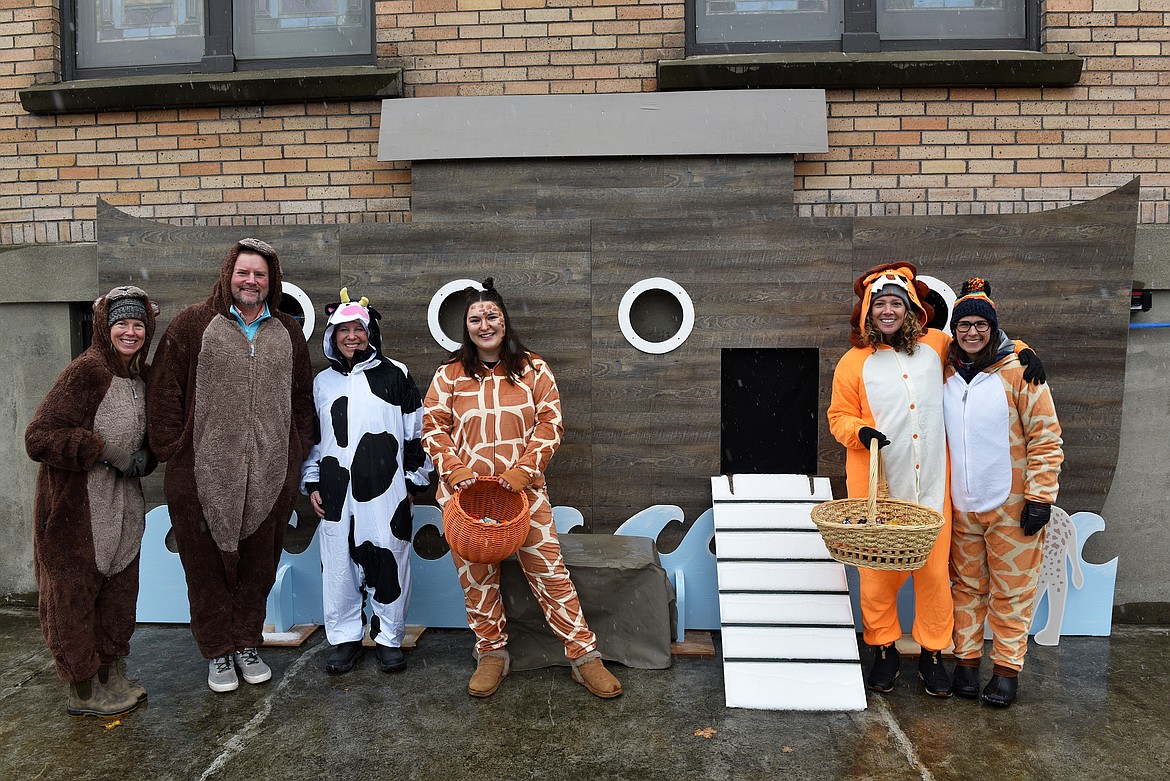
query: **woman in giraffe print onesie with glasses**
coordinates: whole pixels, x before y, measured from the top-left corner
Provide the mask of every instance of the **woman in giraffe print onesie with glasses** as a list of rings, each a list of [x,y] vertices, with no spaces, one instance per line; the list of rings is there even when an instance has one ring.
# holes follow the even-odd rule
[[[563,641],[574,679],[599,698],[613,698],[623,693],[620,683],[602,664],[596,638],[583,617],[576,590],[564,565],[552,517],[544,473],[561,440],[563,429],[559,392],[549,365],[523,345],[490,276],[481,290],[467,289],[461,345],[437,371],[424,400],[423,445],[442,479],[437,490],[438,503],[445,504],[456,491],[480,476],[496,476],[503,488],[527,494],[531,515],[529,534],[517,554],[522,570],[552,631]],[[504,612],[499,587],[500,565],[467,562],[452,549],[451,554],[463,588],[469,624],[475,634],[478,665],[467,690],[472,697],[492,696],[510,670]]]
[[[1044,529],[1057,496],[1059,475],[1063,458],[1061,433],[1048,385],[1030,386],[1010,340],[1001,332],[989,282],[976,278],[965,282],[953,310],[954,340],[950,346],[943,405],[951,468],[951,495],[954,511],[951,547],[952,594],[955,606],[954,642],[957,665],[953,679],[953,693],[970,699],[979,696],[979,666],[984,644],[984,622],[988,621],[994,637],[991,654],[994,674],[982,692],[982,701],[1001,708],[1011,705],[1018,692],[1018,674],[1023,665],[1043,555]]]

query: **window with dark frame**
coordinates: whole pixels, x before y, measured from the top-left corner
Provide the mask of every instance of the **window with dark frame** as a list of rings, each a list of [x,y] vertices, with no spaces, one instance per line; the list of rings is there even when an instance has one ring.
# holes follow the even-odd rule
[[[65,79],[172,73],[214,73],[279,68],[374,64],[373,0],[67,0],[63,5],[65,36],[63,42]]]
[[[687,53],[691,55],[756,52],[809,52],[826,51],[855,52],[986,49],[1039,50],[1039,0],[687,0]]]

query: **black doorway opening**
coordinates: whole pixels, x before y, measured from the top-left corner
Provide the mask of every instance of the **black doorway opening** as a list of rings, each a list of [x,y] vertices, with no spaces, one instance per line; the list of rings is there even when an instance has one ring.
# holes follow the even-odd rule
[[[817,466],[819,357],[817,348],[726,348],[721,351],[721,474],[794,474],[815,475]]]

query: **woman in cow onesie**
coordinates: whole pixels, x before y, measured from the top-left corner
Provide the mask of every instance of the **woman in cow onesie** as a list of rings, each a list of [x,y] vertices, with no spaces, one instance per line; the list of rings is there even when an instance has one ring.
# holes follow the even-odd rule
[[[95,301],[92,345],[65,369],[37,410],[24,435],[29,457],[41,463],[37,477],[34,516],[34,564],[38,587],[41,626],[60,677],[71,685],[66,708],[70,715],[114,716],[132,709],[147,697],[145,689],[124,677],[119,660],[129,654],[129,640],[134,630],[139,580],[139,552],[145,525],[145,504],[139,478],[157,465],[146,446],[146,358],[154,331],[157,306],[136,286],[117,287]]]
[[[943,403],[951,466],[951,495],[955,510],[951,547],[952,590],[955,607],[954,645],[958,661],[954,677],[954,693],[970,698],[979,696],[979,669],[986,621],[993,633],[993,675],[982,693],[983,702],[1005,708],[1014,701],[1026,650],[1043,553],[1044,529],[1057,496],[1059,475],[1063,458],[1061,431],[1048,386],[1029,386],[1011,341],[1001,332],[989,282],[977,278],[966,281],[952,312],[955,340],[950,347]]]
[[[480,476],[495,476],[502,487],[515,492],[526,492],[531,514],[529,533],[517,554],[519,563],[552,631],[563,641],[574,679],[597,697],[612,698],[622,694],[621,684],[602,664],[595,636],[585,622],[575,588],[564,565],[552,517],[544,474],[563,434],[559,391],[549,365],[523,345],[491,278],[486,279],[482,290],[466,290],[462,344],[435,373],[424,403],[424,445],[442,479],[437,490],[437,500],[444,505],[453,493]],[[451,553],[464,593],[469,624],[475,635],[478,666],[467,687],[470,696],[487,697],[494,693],[510,669],[504,613],[499,587],[500,565],[466,562],[453,549]]]
[[[872,268],[856,280],[854,288],[859,299],[851,319],[851,349],[841,358],[835,370],[828,419],[833,436],[847,448],[847,486],[849,497],[865,497],[868,489],[870,441],[876,440],[882,449],[891,498],[924,505],[940,512],[946,521],[923,567],[913,572],[916,612],[911,634],[922,648],[917,665],[928,695],[950,697],[951,681],[939,653],[951,643],[953,612],[948,569],[951,509],[947,487],[948,469],[942,406],[943,367],[949,338],[944,332],[924,327],[933,314],[923,302],[927,292],[913,264],[902,262]],[[899,673],[900,658],[894,642],[903,635],[897,613],[897,594],[910,572],[859,569],[864,641],[875,647],[876,659],[866,684],[875,691],[890,692]]]
[[[322,522],[319,527],[327,640],[335,646],[325,663],[328,673],[344,673],[352,669],[362,654],[365,594],[370,591],[372,614],[370,632],[381,671],[394,672],[406,667],[401,647],[411,592],[410,557],[412,526],[412,497],[428,489],[433,468],[421,445],[422,399],[405,366],[381,355],[380,315],[365,298],[353,303],[343,287],[340,302],[325,307],[328,319],[322,346],[331,366],[318,374],[314,382],[314,399],[319,435],[302,469],[302,487]]]

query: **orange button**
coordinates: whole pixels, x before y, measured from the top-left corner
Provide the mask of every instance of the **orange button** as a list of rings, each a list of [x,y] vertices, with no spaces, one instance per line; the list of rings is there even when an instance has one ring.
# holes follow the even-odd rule
[[[910,409],[915,409],[915,404],[910,404]]]
[[[906,379],[908,378],[908,374],[903,374],[903,378]]]
[[[913,435],[913,439],[917,439],[919,435],[915,434]]]

